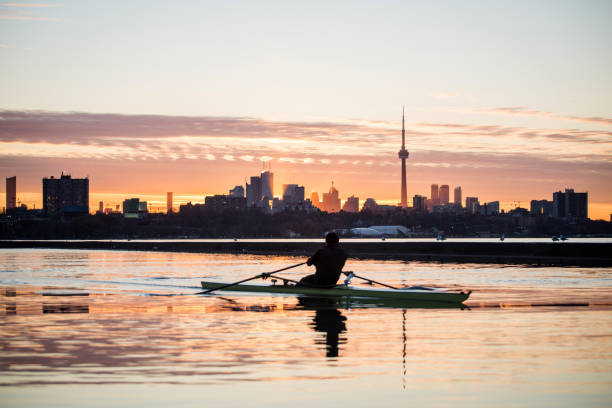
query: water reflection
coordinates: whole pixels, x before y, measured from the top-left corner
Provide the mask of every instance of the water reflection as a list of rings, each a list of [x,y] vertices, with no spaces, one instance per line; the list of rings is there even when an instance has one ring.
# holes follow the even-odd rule
[[[325,339],[324,343],[326,348],[326,357],[339,357],[339,344],[346,344],[346,336],[340,336],[340,334],[346,332],[347,328],[345,323],[347,319],[336,307],[337,303],[336,299],[316,297],[298,297],[298,306],[305,309],[315,310],[315,315],[310,325],[316,331],[325,333]],[[316,344],[324,344],[317,339]]]
[[[461,305],[412,303],[350,298],[322,299],[257,294],[253,295],[196,296],[203,275],[222,281],[232,281],[298,262],[295,258],[259,256],[98,251],[90,252],[86,260],[79,251],[58,251],[56,260],[44,256],[47,250],[0,251],[0,406],[39,406],[61,395],[80,396],[54,405],[70,407],[118,394],[126,398],[122,406],[159,406],[162,398],[165,406],[196,406],[202,403],[223,406],[279,406],[289,399],[298,406],[328,406],[340,399],[352,405],[364,406],[374,399],[383,406],[400,406],[409,401],[418,406],[460,406],[479,407],[517,405],[570,406],[610,406],[612,320],[611,269],[503,267],[488,265],[432,264],[352,260],[351,270],[387,283],[476,289],[468,302],[469,312]],[[36,403],[26,398],[36,391],[45,395]],[[23,404],[11,403],[8,393],[19,396]],[[274,401],[260,402],[263,396],[274,396]],[[188,395],[189,403],[176,398]]]

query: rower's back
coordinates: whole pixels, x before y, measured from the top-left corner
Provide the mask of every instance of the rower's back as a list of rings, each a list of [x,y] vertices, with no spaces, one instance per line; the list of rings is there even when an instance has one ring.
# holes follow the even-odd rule
[[[337,234],[333,233],[329,233],[326,237],[326,245],[317,251],[307,262],[308,265],[315,265],[316,269],[315,276],[315,282],[319,285],[328,285],[332,286],[336,284],[339,279],[347,258],[347,254],[339,245],[339,238]]]

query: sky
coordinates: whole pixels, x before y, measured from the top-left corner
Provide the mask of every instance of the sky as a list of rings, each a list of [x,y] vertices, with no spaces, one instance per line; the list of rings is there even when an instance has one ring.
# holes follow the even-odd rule
[[[275,193],[279,196],[284,183],[304,184],[308,197],[312,191],[326,192],[333,181],[342,199],[352,195],[392,204],[400,201],[400,175],[401,113],[405,108],[408,195],[429,195],[431,183],[462,187],[463,196],[476,196],[483,202],[499,200],[504,208],[528,207],[531,199],[552,199],[552,192],[567,188],[589,192],[589,217],[609,220],[612,209],[612,27],[612,1],[444,1],[436,2],[388,1],[372,2],[350,1],[237,1],[217,2],[195,1],[121,1],[0,2],[0,177],[17,176],[18,199],[29,206],[41,206],[42,178],[65,173],[90,179],[90,209],[95,210],[100,199],[110,206],[136,196],[163,207],[167,190],[174,192],[175,201],[203,202],[204,195],[223,194],[262,170],[262,161],[269,161],[275,176]]]

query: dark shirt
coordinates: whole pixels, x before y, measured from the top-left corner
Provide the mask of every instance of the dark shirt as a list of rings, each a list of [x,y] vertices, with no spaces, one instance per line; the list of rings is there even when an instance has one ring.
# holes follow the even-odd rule
[[[316,283],[322,285],[335,285],[341,275],[342,269],[347,259],[347,255],[343,249],[336,245],[337,246],[325,246],[320,249],[311,257],[307,261],[307,265],[315,265],[316,269],[315,275],[314,275]]]

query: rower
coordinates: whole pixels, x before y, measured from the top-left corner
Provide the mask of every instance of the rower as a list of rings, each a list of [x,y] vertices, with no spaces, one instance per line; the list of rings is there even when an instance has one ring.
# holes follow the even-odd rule
[[[330,232],[325,236],[326,245],[321,248],[312,256],[307,261],[307,265],[316,267],[316,272],[301,279],[297,286],[321,287],[328,288],[334,287],[337,283],[347,258],[347,254],[339,245],[339,236],[334,232]]]

